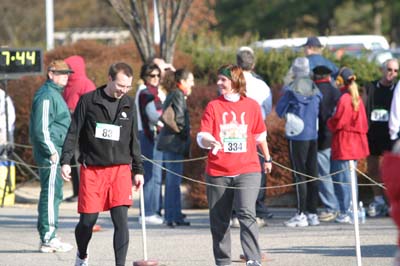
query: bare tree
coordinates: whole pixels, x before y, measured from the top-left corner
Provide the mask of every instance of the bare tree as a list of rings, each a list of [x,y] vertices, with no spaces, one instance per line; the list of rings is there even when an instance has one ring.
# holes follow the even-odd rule
[[[193,1],[194,0],[156,0],[152,1],[144,0],[132,0],[128,1],[116,0],[108,0],[113,7],[128,27],[135,41],[143,62],[152,57],[156,56],[156,51],[159,51],[158,56],[163,58],[168,62],[172,62],[175,45],[179,31]],[[154,39],[154,18],[158,17],[160,34],[160,44],[156,43]],[[153,16],[150,16],[149,9],[153,10]],[[154,11],[154,5],[156,5],[156,9]]]

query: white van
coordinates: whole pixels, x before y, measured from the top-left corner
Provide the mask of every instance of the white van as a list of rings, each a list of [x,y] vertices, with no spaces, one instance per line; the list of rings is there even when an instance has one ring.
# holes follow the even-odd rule
[[[338,51],[342,49],[346,52],[352,53],[352,51],[373,50],[371,51],[389,49],[389,44],[385,37],[380,35],[341,35],[337,36],[318,36],[320,41],[323,46],[334,52]],[[262,48],[266,51],[272,49],[281,49],[287,47],[291,48],[298,49],[307,42],[307,38],[305,37],[301,38],[272,39],[269,40],[259,41],[253,44],[253,47]]]

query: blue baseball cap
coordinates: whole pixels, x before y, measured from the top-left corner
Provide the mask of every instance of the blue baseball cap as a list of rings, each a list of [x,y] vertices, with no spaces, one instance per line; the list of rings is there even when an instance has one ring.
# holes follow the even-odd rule
[[[307,38],[307,42],[302,46],[305,47],[303,46],[317,47],[322,47],[322,45],[318,38],[319,37],[312,36]]]

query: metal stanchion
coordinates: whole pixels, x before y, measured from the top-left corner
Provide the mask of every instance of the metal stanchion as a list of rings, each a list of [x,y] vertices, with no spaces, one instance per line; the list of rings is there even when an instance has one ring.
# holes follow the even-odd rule
[[[142,230],[143,253],[143,260],[136,261],[132,264],[135,266],[158,266],[158,261],[153,259],[149,260],[148,261],[147,254],[147,243],[146,232],[145,215],[144,196],[143,190],[143,186],[141,186],[140,193],[141,218]]]
[[[358,208],[357,199],[356,180],[356,176],[355,165],[353,160],[350,160],[350,169],[351,187],[353,215],[353,220],[355,236],[356,247],[357,265],[358,266],[362,266],[361,257],[361,249],[360,244],[359,227]]]

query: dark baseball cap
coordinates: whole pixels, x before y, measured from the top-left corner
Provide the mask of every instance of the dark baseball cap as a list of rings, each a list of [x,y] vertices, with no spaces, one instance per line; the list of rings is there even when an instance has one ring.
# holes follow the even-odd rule
[[[353,70],[349,68],[345,67],[343,67],[340,72],[340,76],[342,77],[345,82],[348,82],[352,80],[355,80],[355,76]]]
[[[302,46],[305,47],[303,46],[318,47],[322,47],[322,45],[318,38],[319,37],[311,36],[313,37],[308,37],[306,43]]]

